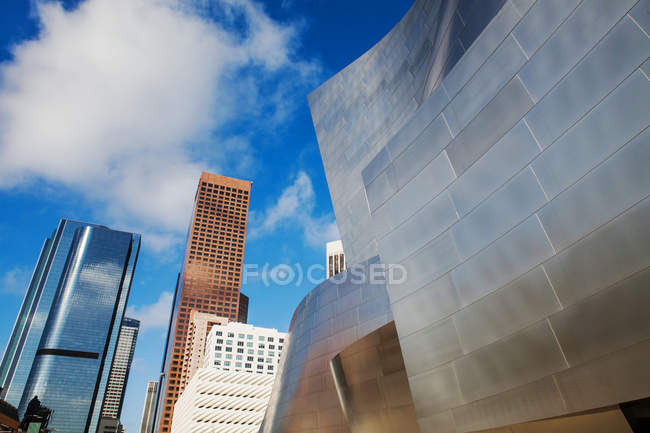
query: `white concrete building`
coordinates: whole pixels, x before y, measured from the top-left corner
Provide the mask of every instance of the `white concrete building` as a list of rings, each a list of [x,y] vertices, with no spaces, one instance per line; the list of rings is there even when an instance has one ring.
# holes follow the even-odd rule
[[[196,372],[175,405],[171,433],[256,433],[262,421],[270,396],[273,383],[285,342],[286,334],[273,329],[261,328],[248,324],[232,322],[225,325],[214,325],[208,334],[203,367]]]
[[[346,269],[346,265],[345,258],[342,241],[338,239],[337,241],[327,242],[326,247],[326,262],[327,278],[331,278],[333,276]]]

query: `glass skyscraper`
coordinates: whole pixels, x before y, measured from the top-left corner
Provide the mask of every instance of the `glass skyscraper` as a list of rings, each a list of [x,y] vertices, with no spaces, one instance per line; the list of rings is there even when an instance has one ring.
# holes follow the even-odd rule
[[[96,430],[139,250],[140,235],[112,230],[102,226],[63,219],[57,228],[44,244],[0,366],[0,384],[3,388],[3,398],[17,406],[22,415],[29,401],[37,394],[42,404],[55,411],[49,427],[66,432],[92,432]]]

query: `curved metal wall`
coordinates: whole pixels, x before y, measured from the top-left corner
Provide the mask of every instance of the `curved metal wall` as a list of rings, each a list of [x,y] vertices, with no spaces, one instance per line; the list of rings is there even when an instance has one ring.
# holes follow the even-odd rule
[[[417,1],[400,23],[377,45],[310,95],[310,105],[348,263],[356,263],[378,253],[383,263],[403,265],[409,276],[404,284],[389,284],[387,289],[409,379],[411,392],[422,432],[466,432],[574,413],[650,396],[650,317],[647,313],[650,302],[650,161],[649,0],[566,0],[444,1]],[[306,387],[302,368],[282,371],[282,382]],[[294,431],[329,431],[321,424],[308,425]],[[303,340],[301,352],[317,350]],[[299,403],[308,406],[322,403],[301,398]],[[277,418],[289,403],[269,413]],[[295,395],[279,395],[291,402]]]
[[[324,282],[311,291],[301,302],[294,313],[269,404],[260,432],[269,433],[310,432],[342,432],[347,430],[330,367],[330,360],[351,344],[384,325],[392,321],[385,284],[381,279],[373,280],[370,274],[373,264],[377,262],[376,258],[350,268]]]

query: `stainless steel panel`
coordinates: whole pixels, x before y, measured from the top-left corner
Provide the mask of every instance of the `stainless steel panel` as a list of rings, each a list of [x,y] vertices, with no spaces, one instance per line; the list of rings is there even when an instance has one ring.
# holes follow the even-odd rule
[[[450,278],[448,274],[441,278],[423,287],[412,294],[396,302],[393,302],[391,306],[393,313],[397,330],[401,339],[416,331],[436,322],[452,313],[460,308],[460,303]]]
[[[650,1],[646,0],[640,0],[634,8],[630,12],[630,16],[643,28],[646,33],[650,33]]]
[[[384,205],[388,207],[387,212],[392,225],[396,227],[422,207],[451,183],[455,177],[453,169],[445,152],[443,152],[433,160],[416,176]]]
[[[650,364],[650,339],[576,367],[567,370],[556,375],[558,385],[561,391],[569,411],[573,412],[607,406],[650,396],[650,369],[646,367]]]
[[[645,200],[611,222],[597,230],[571,247],[555,256],[544,265],[563,306],[569,305],[646,267],[650,264],[650,208],[650,198]]]
[[[537,268],[499,290],[487,296],[456,313],[453,317],[464,353],[468,353],[502,338],[539,320],[560,309],[561,307],[549,282],[542,268]]]
[[[648,39],[629,17],[625,17],[570,73],[534,107],[526,118],[533,132],[543,147],[547,147],[584,114],[622,81],[650,55],[650,46]]]
[[[380,174],[367,186],[366,191],[368,201],[371,211],[373,211],[387,200],[391,196],[394,194],[397,188],[395,179],[394,178],[394,173],[391,166],[390,166]]]
[[[531,216],[527,220],[490,246],[455,269],[451,273],[452,280],[464,305],[468,304],[476,300],[513,280],[551,256],[553,251],[540,224],[535,216]]]
[[[439,368],[421,375],[413,377],[409,377],[409,382],[417,416],[422,417],[435,413],[440,412],[463,403],[455,373],[452,365],[448,364]]]
[[[447,411],[442,412],[419,418],[418,421],[421,433],[456,433],[456,429],[453,417],[451,411],[447,409]]]
[[[650,269],[646,269],[616,285],[601,292],[552,316],[550,320],[560,344],[570,365],[576,365],[616,350],[650,338]]]
[[[647,59],[641,67],[641,69],[647,78],[650,77],[650,59]]]
[[[511,1],[516,8],[520,16],[525,16],[528,12],[531,7],[536,1],[537,0],[511,0]]]
[[[536,100],[539,101],[596,43],[634,4],[637,0],[590,0],[582,2],[574,12],[547,41],[537,52],[519,74],[526,86]]]
[[[406,280],[400,284],[391,284],[388,290],[391,299],[396,299],[400,297],[400,293],[409,293],[446,273],[453,267],[459,263],[460,259],[452,238],[448,232],[445,232],[422,249],[401,263],[406,271]]]
[[[401,346],[407,373],[411,377],[430,370],[452,360],[461,356],[462,352],[455,329],[454,325],[451,319],[448,319],[400,339]]]
[[[467,171],[449,187],[450,193],[460,215],[465,215],[475,206],[484,199],[529,162],[540,152],[539,148],[524,122],[522,120],[513,128],[489,150]]]
[[[371,161],[362,171],[362,175],[363,181],[366,186],[380,174],[390,163],[390,160],[387,149],[382,149]]]
[[[533,167],[548,197],[554,197],[602,160],[632,138],[650,123],[650,108],[647,103],[650,98],[650,82],[640,71],[636,71],[588,114],[533,162]]]
[[[503,426],[528,421],[558,416],[566,413],[560,393],[551,376],[509,391],[452,409],[458,432],[466,432]]]
[[[454,110],[459,128],[463,129],[481,110],[514,75],[527,60],[524,54],[515,40],[509,35],[497,49],[486,61],[472,78],[452,100],[449,106]]]
[[[408,148],[393,161],[398,188],[406,184],[451,141],[451,136],[441,116],[437,116],[411,144]]]
[[[384,238],[379,241],[379,250],[383,262],[389,264],[399,263],[403,259],[417,250],[445,230],[458,219],[456,211],[447,193],[443,193],[434,199]]]
[[[526,168],[509,181],[495,193],[465,217],[450,230],[452,234],[461,257],[468,258],[509,230],[530,215],[546,202],[546,198],[530,168]]]
[[[557,197],[539,212],[539,216],[554,247],[558,250],[563,249],[600,225],[605,223],[647,196],[650,191],[650,128],[649,128],[602,164]]]
[[[522,385],[544,377],[568,367],[547,320],[536,324],[508,338],[492,344],[454,361],[462,394],[466,402],[478,400]]]
[[[582,0],[538,0],[535,3],[515,28],[512,32],[530,58],[537,50],[549,37],[569,15]]]
[[[391,310],[389,308],[389,300],[387,296],[383,296],[369,301],[359,306],[359,322],[363,323],[376,317],[384,315]]]
[[[517,123],[533,104],[526,90],[519,79],[515,78],[502,89],[495,97],[450,144],[447,149],[451,162],[458,176],[463,173],[509,130]]]
[[[444,79],[443,82],[445,87],[450,95],[454,96],[465,84],[505,38],[519,19],[519,15],[511,3],[507,2],[502,8],[496,16],[468,49],[468,50]]]

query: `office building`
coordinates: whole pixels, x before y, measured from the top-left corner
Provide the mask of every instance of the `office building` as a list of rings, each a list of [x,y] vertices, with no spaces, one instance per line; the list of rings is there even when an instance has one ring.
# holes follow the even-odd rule
[[[286,334],[273,329],[261,328],[246,324],[230,322],[229,324],[212,326],[208,336],[203,365],[192,378],[175,405],[172,433],[201,432],[210,432],[257,433],[261,423],[267,406],[285,342]]]
[[[154,425],[154,414],[156,403],[157,396],[158,392],[158,382],[154,381],[149,381],[147,387],[141,420],[140,433],[152,433]]]
[[[194,374],[203,364],[206,347],[206,342],[210,331],[214,325],[226,325],[230,321],[226,318],[212,314],[202,313],[194,310],[190,312],[189,328],[186,340],[184,359],[185,367],[183,370],[183,374],[180,379],[181,387],[184,389]]]
[[[57,415],[52,417],[49,428],[73,432],[96,432],[103,402],[105,397],[109,375],[140,246],[140,235],[112,230],[102,226],[67,220],[62,220],[52,236],[46,240],[29,285],[0,368],[4,389],[7,401],[18,406],[19,414],[23,414],[34,395]]]
[[[109,377],[106,394],[103,405],[101,416],[107,418],[120,419],[127,383],[135,349],[140,323],[138,320],[125,317],[123,320],[115,354]]]
[[[290,339],[261,433],[385,432],[620,432],[643,431],[643,419],[637,416],[650,397],[650,289],[650,105],[648,0],[592,1],[512,0],[484,1],[417,0],[397,26],[365,54],[310,94],[309,102],[338,225],[346,254],[347,270],[314,288],[297,307],[290,329]],[[353,267],[369,274],[375,266],[402,267],[407,278],[356,284],[348,278]]]
[[[341,240],[336,240],[338,241],[327,242],[326,247],[326,260],[327,278],[331,278],[333,276],[346,269],[345,262],[345,257]]]
[[[184,388],[183,377],[188,378],[188,366],[185,356],[191,311],[217,315],[233,321],[246,322],[248,299],[241,294],[241,278],[251,182],[203,172],[196,191],[195,202],[186,248],[183,266],[178,278],[163,368],[166,380],[160,389],[158,427],[160,433],[168,433],[171,427],[174,405]]]

